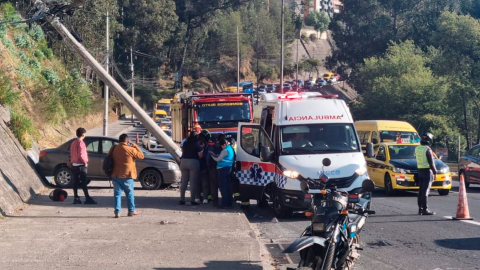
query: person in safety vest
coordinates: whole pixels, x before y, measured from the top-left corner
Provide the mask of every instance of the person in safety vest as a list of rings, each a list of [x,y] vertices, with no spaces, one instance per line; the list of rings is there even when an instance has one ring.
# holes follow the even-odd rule
[[[433,140],[433,133],[428,132],[421,135],[421,145],[415,148],[415,154],[417,163],[418,175],[418,180],[419,190],[418,197],[419,215],[433,215],[436,213],[428,210],[427,200],[432,182],[436,179],[436,175],[437,173],[434,161],[433,152],[430,147]]]

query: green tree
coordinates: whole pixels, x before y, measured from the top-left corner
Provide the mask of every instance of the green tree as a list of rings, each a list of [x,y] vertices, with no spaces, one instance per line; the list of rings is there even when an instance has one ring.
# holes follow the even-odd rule
[[[310,11],[308,16],[305,19],[305,24],[311,26],[313,26],[316,31],[320,32],[324,32],[329,29],[328,28],[330,23],[330,18],[326,12],[322,11]]]

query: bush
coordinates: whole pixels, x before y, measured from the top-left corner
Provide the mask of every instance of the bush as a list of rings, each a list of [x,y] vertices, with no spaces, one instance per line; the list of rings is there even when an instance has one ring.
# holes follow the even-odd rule
[[[49,89],[47,94],[42,97],[42,112],[47,122],[56,125],[58,124],[66,118],[66,113],[60,97],[54,88]]]
[[[4,3],[2,4],[1,5],[1,10],[4,16],[5,20],[10,21],[12,21],[12,17],[13,19],[18,14],[15,9],[13,5],[10,3]]]
[[[21,51],[16,54],[21,61],[22,59],[22,62],[27,63],[28,63],[28,58],[26,54],[23,52]]]
[[[40,41],[44,39],[45,37],[44,33],[42,29],[39,25],[34,25],[30,30],[28,33],[35,41]]]
[[[4,36],[5,37],[0,37],[0,41],[4,44],[4,46],[10,50],[11,52],[16,53],[16,49],[14,47],[11,41]]]
[[[53,51],[49,48],[47,43],[45,41],[41,43],[40,44],[38,48],[44,55],[45,56],[49,59],[52,59],[53,57]]]
[[[45,59],[45,54],[40,50],[38,49],[33,52],[34,56],[38,58],[38,60],[43,61],[41,60]]]
[[[58,89],[58,93],[62,101],[62,104],[68,117],[75,117],[82,116],[89,112],[90,108],[90,91],[86,85],[80,85],[76,79],[70,77],[66,79],[61,81]]]
[[[14,37],[15,42],[17,46],[17,47],[22,48],[31,48],[33,45],[32,41],[30,40],[29,36],[28,36],[24,34],[15,34]]]
[[[313,33],[312,34],[311,33],[309,37],[312,42],[315,42],[317,39],[317,35]]]
[[[30,66],[36,70],[40,70],[41,69],[41,65],[39,61],[35,59],[29,59],[28,63],[29,63]]]
[[[32,71],[29,67],[30,66],[24,65],[26,64],[21,64],[17,70],[18,73],[25,78],[32,78],[34,77],[34,73]]]
[[[1,77],[0,84],[0,104],[4,106],[7,105],[11,106],[15,104],[18,101],[19,97],[18,93],[12,91],[12,89],[8,79],[5,77]],[[0,76],[1,76],[3,75],[1,73]]]
[[[56,84],[60,81],[57,74],[54,70],[48,69],[46,69],[42,71],[43,78],[44,77],[47,81],[47,82],[51,84],[51,85],[55,85]]]
[[[7,32],[6,24],[0,24],[0,38],[4,38]]]
[[[12,132],[19,141],[22,146],[26,149],[30,149],[32,145],[30,137],[33,132],[33,126],[30,118],[27,117],[21,113],[16,110],[11,110],[11,119],[8,126]]]

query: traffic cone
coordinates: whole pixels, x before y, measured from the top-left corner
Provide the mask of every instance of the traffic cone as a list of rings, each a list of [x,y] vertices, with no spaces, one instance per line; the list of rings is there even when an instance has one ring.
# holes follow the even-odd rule
[[[470,217],[469,213],[467,197],[465,185],[464,175],[460,173],[459,196],[459,200],[458,204],[456,217],[451,218],[457,220],[472,220],[474,219]]]
[[[139,135],[137,131],[136,136],[136,143],[138,146],[139,142]]]

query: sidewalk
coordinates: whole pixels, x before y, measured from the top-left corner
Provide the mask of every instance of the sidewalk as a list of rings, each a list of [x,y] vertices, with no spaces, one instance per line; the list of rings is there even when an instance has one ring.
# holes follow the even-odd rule
[[[122,201],[122,217],[118,219],[113,218],[113,192],[106,182],[93,182],[90,190],[99,205],[72,205],[73,197],[71,190],[65,202],[53,202],[48,197],[48,193],[39,196],[28,205],[19,213],[0,221],[0,269],[200,269],[238,270],[247,269],[255,270],[270,269],[269,264],[262,268],[261,249],[254,230],[240,209],[221,210],[209,205],[191,206],[179,206],[179,190],[164,190],[146,191],[136,186],[135,195],[137,210],[143,211],[139,216],[127,217],[126,200]]]

